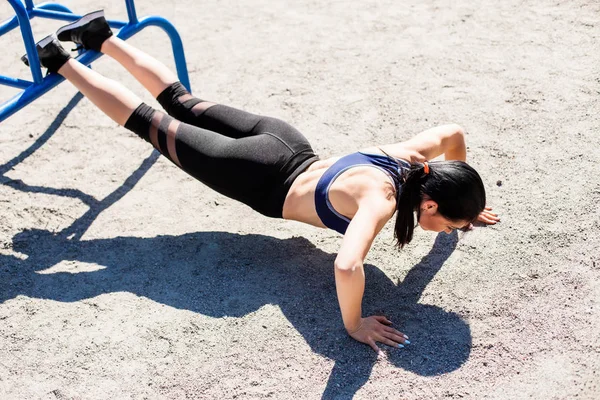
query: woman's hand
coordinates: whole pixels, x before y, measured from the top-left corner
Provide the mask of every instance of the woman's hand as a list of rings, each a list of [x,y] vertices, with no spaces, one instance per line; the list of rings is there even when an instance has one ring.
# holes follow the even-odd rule
[[[359,327],[352,332],[348,332],[350,336],[356,340],[369,345],[377,353],[382,352],[376,344],[377,341],[392,347],[398,347],[402,348],[406,344],[410,344],[408,337],[390,326],[393,323],[383,316],[371,316],[366,318],[362,318]]]
[[[477,220],[478,222],[482,222],[483,223],[493,225],[500,221],[500,219],[497,214],[491,212],[492,208],[487,206],[486,206],[484,210],[478,215]],[[474,227],[472,223],[471,223],[461,229],[463,231],[469,231],[473,229]]]
[[[500,219],[497,214],[491,212],[492,208],[487,206],[486,206],[484,210],[479,215],[477,219],[480,222],[482,222],[486,224],[491,224],[491,225],[495,224],[500,221]]]

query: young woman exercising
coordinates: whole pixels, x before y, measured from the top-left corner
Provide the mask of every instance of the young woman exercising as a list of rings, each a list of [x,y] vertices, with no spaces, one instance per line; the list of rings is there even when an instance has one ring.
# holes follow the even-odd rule
[[[220,193],[244,203],[266,216],[300,221],[314,226],[331,228],[345,235],[334,264],[337,293],[344,326],[351,337],[379,351],[376,341],[397,348],[409,343],[407,336],[391,327],[391,322],[382,316],[362,317],[361,306],[365,282],[363,261],[375,237],[396,212],[395,235],[400,248],[411,241],[415,225],[414,212],[422,229],[438,232],[470,227],[475,219],[492,225],[500,219],[485,206],[485,190],[479,174],[465,162],[466,150],[463,131],[458,125],[445,125],[428,130],[405,142],[370,148],[341,157],[319,160],[305,137],[293,127],[281,120],[256,115],[193,97],[178,81],[176,76],[161,63],[113,35],[101,11],[96,11],[58,30],[57,35],[48,36],[36,45],[40,61],[49,71],[61,74],[114,121],[139,135],[186,172]],[[58,40],[75,42],[85,48],[103,52],[122,64],[159,102],[167,113],[152,109],[124,87],[77,62],[63,49]],[[446,161],[426,162],[443,154]]]

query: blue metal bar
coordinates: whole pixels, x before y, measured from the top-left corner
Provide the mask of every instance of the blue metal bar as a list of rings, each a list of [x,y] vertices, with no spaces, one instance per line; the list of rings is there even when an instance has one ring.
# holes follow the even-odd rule
[[[47,10],[42,10],[38,8],[34,8],[29,14],[33,17],[39,17],[53,19],[58,20],[71,21],[75,21],[83,16],[77,14],[71,13]],[[110,26],[114,28],[121,28],[127,24],[127,23],[120,21],[111,20],[107,20]]]
[[[11,18],[3,22],[0,26],[0,36],[16,28],[19,24],[16,15]],[[67,13],[71,13],[71,10],[64,6],[56,3],[44,3],[37,6],[38,9],[46,9],[56,11],[62,11]],[[29,19],[33,19],[31,15],[28,11]]]
[[[17,78],[13,78],[0,75],[0,85],[4,85],[13,87],[18,88],[24,89],[28,87],[33,84],[33,82],[19,79]]]
[[[0,110],[0,122],[7,118],[56,86],[63,80],[59,75],[51,74],[45,78],[41,84],[37,85],[31,85],[26,89],[14,96],[3,104]]]
[[[25,106],[43,95],[65,80],[60,74],[51,73],[43,79],[42,84],[34,84],[17,94],[0,106],[0,122],[7,118]],[[100,57],[103,54],[89,50],[76,59],[83,64],[88,65]]]
[[[4,34],[9,32],[14,29],[18,26],[18,21],[16,15],[5,21],[0,25],[0,36],[4,35]]]
[[[5,34],[9,32],[19,26],[17,17],[16,15],[5,21],[0,25],[0,36]]]
[[[29,19],[36,17],[53,19],[66,21],[70,22],[81,18],[81,15],[71,12],[71,10],[66,7],[56,3],[44,3],[35,7],[28,11]],[[0,36],[14,29],[19,25],[17,16],[13,16],[13,17],[3,22],[0,26]],[[128,23],[126,22],[111,20],[107,20],[107,21],[111,27],[120,29]]]
[[[64,12],[57,10],[49,10],[34,8],[29,13],[31,20],[35,17],[47,18],[50,19],[61,20],[70,22],[81,18],[81,15],[70,12]]]
[[[25,89],[0,105],[0,122],[43,95],[63,81],[63,77],[57,74],[50,74],[42,79],[41,71],[29,20],[35,16],[70,21],[78,19],[79,15],[71,13],[69,9],[56,3],[45,3],[37,7],[33,4],[33,0],[25,0],[27,11],[20,0],[6,0],[13,6],[16,16],[0,25],[0,36],[13,29],[18,25],[21,29],[29,61],[34,83],[15,78],[0,76],[0,84],[16,87]],[[120,21],[108,20],[109,25],[114,28],[120,28],[118,35],[121,39],[126,40],[148,26],[156,26],[164,30],[171,40],[178,77],[182,84],[191,91],[185,56],[180,35],[172,24],[162,17],[152,16],[138,20],[133,0],[126,0],[129,23]],[[83,53],[77,58],[82,64],[89,65],[103,54],[91,50]]]
[[[28,14],[20,0],[7,0],[13,8],[16,14],[18,20],[26,50],[30,65],[30,68],[34,82],[40,84],[43,78],[42,76],[40,64],[35,46],[35,43],[32,32]]]
[[[26,88],[34,82],[32,82],[6,76],[0,75],[0,84],[20,88]],[[5,22],[0,28],[0,36],[19,26],[19,24],[16,15]],[[66,12],[71,13],[70,9],[60,4],[54,3],[44,3],[37,6],[39,8]],[[33,17],[29,14],[30,19]]]
[[[135,7],[134,1],[132,0],[125,0],[126,2],[127,13],[128,13],[129,24],[136,24],[139,22],[138,19]]]
[[[57,3],[53,3],[49,2],[50,3],[43,3],[35,7],[38,9],[44,9],[56,11],[60,11],[69,13],[73,12],[67,7]]]

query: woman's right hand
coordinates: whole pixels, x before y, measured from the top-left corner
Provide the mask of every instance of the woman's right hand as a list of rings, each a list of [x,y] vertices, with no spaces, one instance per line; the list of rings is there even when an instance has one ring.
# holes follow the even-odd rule
[[[391,327],[392,322],[383,316],[371,316],[366,318],[362,318],[359,327],[352,332],[348,332],[351,337],[358,341],[369,345],[372,349],[378,353],[382,352],[375,342],[382,343],[392,347],[404,347],[405,344],[410,344],[407,336]]]
[[[498,215],[492,212],[492,208],[488,206],[486,206],[482,212],[479,215],[477,219],[480,222],[482,222],[489,225],[493,225],[500,221],[500,219]]]

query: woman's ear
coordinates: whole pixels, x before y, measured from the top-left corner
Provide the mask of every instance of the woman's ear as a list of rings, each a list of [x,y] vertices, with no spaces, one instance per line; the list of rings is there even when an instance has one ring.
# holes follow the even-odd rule
[[[438,204],[434,201],[430,199],[426,200],[421,201],[420,209],[421,213],[426,213],[432,215],[436,213],[437,212]]]

